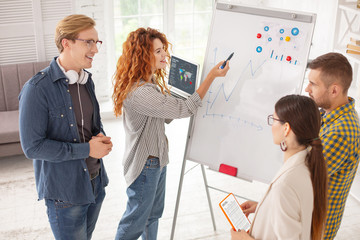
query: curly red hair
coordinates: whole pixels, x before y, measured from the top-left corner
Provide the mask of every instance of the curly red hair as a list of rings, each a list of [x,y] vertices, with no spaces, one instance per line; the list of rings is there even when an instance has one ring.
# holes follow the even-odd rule
[[[170,55],[168,49],[171,44],[167,41],[166,35],[152,28],[139,28],[128,35],[127,39],[123,44],[123,51],[118,60],[114,77],[114,89],[112,97],[114,102],[114,112],[116,116],[120,116],[122,113],[123,102],[129,93],[146,82],[153,81],[158,85],[162,93],[171,93],[166,85],[164,78],[166,74],[166,69],[159,69],[155,71],[153,80],[149,80],[152,73],[152,67],[155,60],[153,45],[153,40],[158,39],[162,42],[169,61]]]

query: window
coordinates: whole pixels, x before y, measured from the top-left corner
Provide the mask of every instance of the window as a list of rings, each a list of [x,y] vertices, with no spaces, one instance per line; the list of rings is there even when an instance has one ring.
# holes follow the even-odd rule
[[[172,26],[174,34],[174,53],[202,64],[204,57],[210,28],[212,13],[213,3],[216,1],[210,0],[183,0],[179,1],[176,1],[174,11],[176,13],[171,15],[175,17],[174,26]]]
[[[210,28],[213,5],[216,1],[212,0],[114,0],[114,13],[115,37],[116,55],[117,59],[121,55],[122,45],[129,33],[139,27],[151,27],[165,33],[170,42],[173,44],[173,53],[202,64],[205,53],[208,34]]]
[[[127,36],[130,32],[135,30],[139,27],[151,27],[163,31],[163,0],[114,0],[115,36],[116,55],[118,58],[121,54],[123,42],[126,40]]]
[[[2,0],[0,3],[0,64],[6,64],[26,62],[51,60],[54,56],[58,55],[58,51],[54,43],[54,34],[56,23],[65,16],[71,14],[73,10],[73,5],[71,0],[57,1],[35,0]]]

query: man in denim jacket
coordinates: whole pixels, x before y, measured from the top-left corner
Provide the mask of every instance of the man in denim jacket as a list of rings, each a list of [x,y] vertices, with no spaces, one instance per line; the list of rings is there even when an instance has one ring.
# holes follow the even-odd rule
[[[100,118],[99,107],[94,90],[94,85],[90,73],[83,68],[91,68],[94,55],[98,52],[102,42],[98,40],[98,34],[94,27],[94,20],[84,15],[70,15],[59,22],[56,28],[55,41],[60,53],[59,57],[55,57],[49,66],[30,79],[24,86],[19,96],[20,128],[20,138],[23,151],[28,158],[33,159],[36,183],[39,200],[45,199],[49,221],[54,235],[56,239],[90,239],[100,212],[101,205],[105,196],[105,187],[108,183],[108,178],[101,158],[107,155],[112,150],[112,144],[110,138],[105,136]]]

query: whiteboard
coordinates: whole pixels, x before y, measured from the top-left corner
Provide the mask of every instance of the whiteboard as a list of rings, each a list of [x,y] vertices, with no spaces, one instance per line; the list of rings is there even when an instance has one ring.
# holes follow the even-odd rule
[[[213,66],[218,62],[225,59],[234,51],[234,55],[230,62],[230,69],[225,77],[215,79],[196,114],[190,124],[188,140],[185,154],[185,158],[208,166],[214,170],[219,170],[220,164],[226,164],[237,168],[237,176],[250,181],[254,180],[269,183],[283,163],[283,154],[278,146],[273,143],[271,127],[267,125],[267,115],[273,114],[275,102],[283,96],[294,93],[300,94],[305,73],[316,16],[315,14],[288,12],[281,10],[258,8],[221,3],[217,3],[214,10],[204,63],[201,82]]]

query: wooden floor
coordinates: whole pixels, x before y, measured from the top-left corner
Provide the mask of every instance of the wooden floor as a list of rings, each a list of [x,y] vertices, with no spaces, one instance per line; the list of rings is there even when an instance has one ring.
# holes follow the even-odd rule
[[[32,162],[23,156],[16,156],[8,158],[0,158],[0,239],[53,239],[50,227],[48,223],[44,201],[37,201]],[[217,240],[230,239],[229,230],[230,226],[217,205],[227,194],[210,188],[210,194],[216,222],[216,231],[214,231],[205,190],[201,168],[198,164],[187,161],[181,197],[174,238],[179,240],[202,239]],[[126,202],[125,185],[121,166],[124,144],[124,137],[122,123],[118,120],[105,120],[104,125],[107,134],[111,136],[114,144],[113,151],[104,159],[110,182],[106,189],[107,193],[94,234],[92,239],[114,239],[118,223],[125,209]],[[182,166],[188,120],[176,120],[167,127],[167,134],[170,144],[170,164],[168,165],[165,210],[163,216],[160,220],[158,238],[160,240],[166,240],[170,239],[181,168]],[[266,184],[255,182],[248,182],[206,169],[206,176],[210,186],[248,198],[258,200],[267,188]],[[337,240],[350,240],[360,239],[360,203],[350,195],[347,202],[344,216],[341,227],[338,233]],[[238,201],[245,201],[241,197]]]

